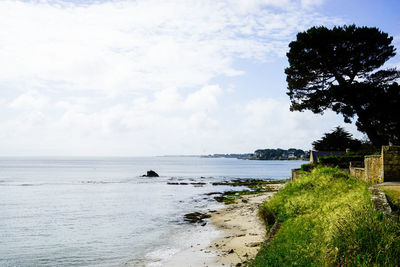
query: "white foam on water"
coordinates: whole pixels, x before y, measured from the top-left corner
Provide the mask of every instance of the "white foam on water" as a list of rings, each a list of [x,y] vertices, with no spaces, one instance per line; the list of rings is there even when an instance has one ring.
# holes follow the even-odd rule
[[[161,248],[146,254],[146,257],[152,262],[147,263],[146,266],[150,267],[154,267],[163,266],[162,262],[169,259],[174,255],[179,252],[179,249],[177,248],[173,248],[167,247],[165,248]]]
[[[151,267],[166,266],[164,267],[185,266],[219,266],[215,263],[217,252],[210,248],[211,242],[221,236],[222,236],[222,232],[216,229],[213,225],[208,224],[205,226],[190,226],[184,231],[178,233],[171,238],[170,246],[158,249],[147,254],[146,256],[149,261],[145,266]]]

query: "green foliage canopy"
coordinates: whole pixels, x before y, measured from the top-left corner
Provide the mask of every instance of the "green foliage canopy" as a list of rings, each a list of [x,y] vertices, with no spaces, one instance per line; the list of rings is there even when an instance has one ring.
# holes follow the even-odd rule
[[[308,109],[315,113],[322,113],[329,108],[343,115],[345,122],[351,122],[355,117],[358,130],[367,134],[372,143],[376,145],[386,144],[389,139],[397,140],[400,136],[400,86],[395,82],[400,76],[400,72],[395,69],[380,69],[386,61],[395,55],[395,48],[391,43],[394,38],[374,27],[358,27],[351,25],[329,29],[325,27],[313,27],[306,31],[297,34],[297,39],[289,44],[290,49],[287,55],[289,62],[289,67],[285,69],[292,111],[302,111]]]
[[[255,151],[256,156],[257,154],[257,159],[266,160],[272,160],[287,159],[289,154],[293,154],[296,158],[299,158],[306,155],[306,152],[300,149],[291,148],[287,150],[278,148],[279,149],[259,149]]]
[[[361,141],[360,141],[351,137],[353,135],[346,131],[342,127],[338,126],[333,131],[329,133],[325,133],[321,139],[317,140],[312,143],[314,150],[337,151],[345,151],[346,149],[350,149],[354,151],[359,149],[361,145]]]

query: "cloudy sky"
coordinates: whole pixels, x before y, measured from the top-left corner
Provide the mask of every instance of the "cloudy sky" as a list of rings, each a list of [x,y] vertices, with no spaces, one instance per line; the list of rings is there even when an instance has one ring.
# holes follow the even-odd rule
[[[315,25],[329,26],[348,24],[375,26],[395,37],[395,47],[400,48],[400,5],[397,0],[217,0],[141,0],[131,1],[109,0],[95,1],[39,0],[21,1],[1,0],[0,8],[0,156],[29,156],[71,155],[82,156],[125,156],[183,154],[238,153],[251,152],[259,148],[310,148],[310,143],[337,125],[343,125],[357,137],[363,137],[352,125],[344,124],[340,116],[327,111],[323,116],[305,112],[290,112],[284,72],[287,62],[285,55],[289,42],[295,39],[296,33]],[[389,61],[389,66],[400,66],[400,56]]]

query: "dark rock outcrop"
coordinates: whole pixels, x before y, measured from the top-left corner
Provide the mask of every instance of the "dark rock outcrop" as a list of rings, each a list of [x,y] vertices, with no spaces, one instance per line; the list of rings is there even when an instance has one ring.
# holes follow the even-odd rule
[[[211,216],[211,215],[198,212],[192,212],[194,213],[189,213],[184,215],[184,220],[191,223],[204,223],[204,219],[212,217]]]
[[[146,172],[148,173],[147,174],[142,176],[143,177],[159,177],[159,176],[155,171],[151,170],[150,170]]]

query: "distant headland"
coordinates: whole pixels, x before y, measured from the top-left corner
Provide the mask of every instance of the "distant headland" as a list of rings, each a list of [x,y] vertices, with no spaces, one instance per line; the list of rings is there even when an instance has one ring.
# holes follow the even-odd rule
[[[254,153],[234,154],[215,154],[205,155],[199,156],[205,158],[235,158],[239,159],[260,160],[308,160],[310,155],[309,151],[305,151],[301,149],[291,148],[286,150],[278,148],[279,149],[257,149]]]

